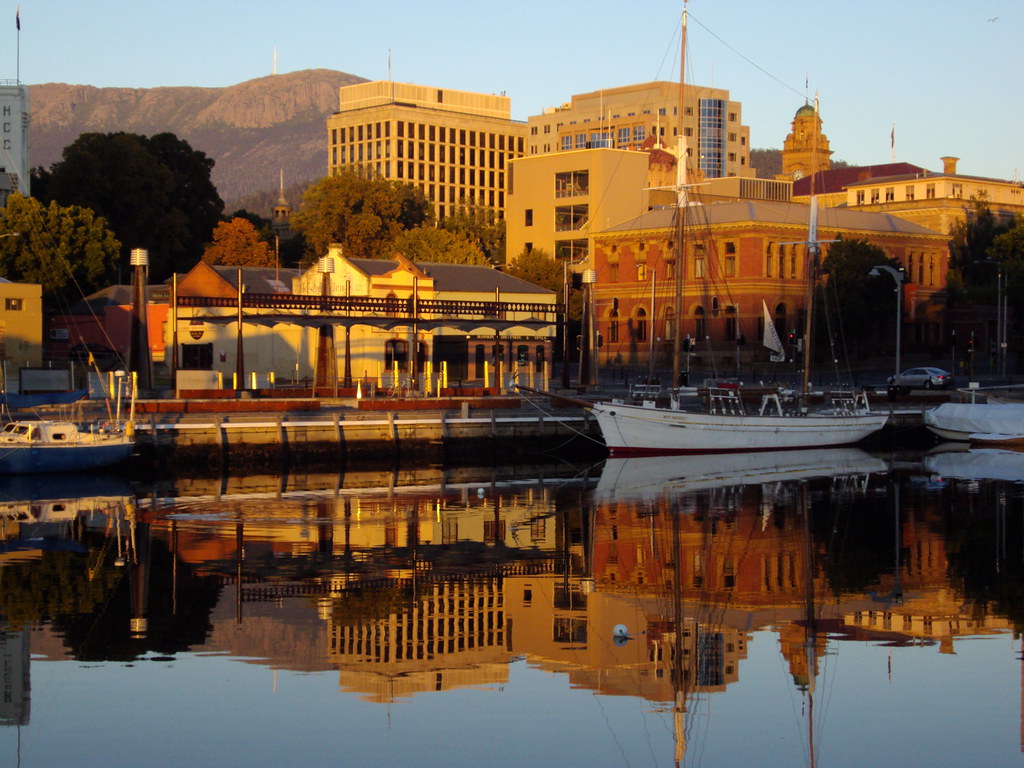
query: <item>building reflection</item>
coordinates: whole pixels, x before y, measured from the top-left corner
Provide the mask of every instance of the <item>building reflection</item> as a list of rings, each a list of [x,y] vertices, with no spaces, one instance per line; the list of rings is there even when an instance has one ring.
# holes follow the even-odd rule
[[[658,464],[614,465],[615,485],[601,487],[607,475],[553,475],[429,470],[334,476],[176,480],[174,489],[154,489],[136,506],[134,497],[107,497],[105,511],[84,502],[64,520],[16,519],[37,505],[5,516],[0,567],[51,579],[58,556],[81,600],[25,608],[5,589],[7,628],[2,634],[4,724],[28,718],[28,637],[39,658],[132,658],[146,653],[217,652],[276,669],[337,671],[340,689],[378,703],[469,686],[503,686],[515,659],[566,676],[571,685],[607,695],[640,697],[674,712],[682,726],[688,698],[712,696],[737,681],[755,633],[772,633],[796,689],[812,692],[824,658],[843,642],[931,645],[950,653],[959,636],[1011,631],[1020,626],[1009,581],[1021,572],[1019,501],[1003,486],[938,483],[916,471],[881,473],[875,461],[845,454],[822,458],[802,474],[792,457],[773,465],[683,462],[687,475]],[[49,545],[25,543],[47,538],[27,535],[28,525],[51,524]],[[664,477],[660,485],[647,483],[647,472]],[[822,463],[841,471],[823,474]]]

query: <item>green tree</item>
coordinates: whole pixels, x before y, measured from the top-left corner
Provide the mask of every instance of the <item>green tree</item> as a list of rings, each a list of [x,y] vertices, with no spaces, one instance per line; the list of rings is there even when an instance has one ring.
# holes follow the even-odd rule
[[[524,250],[514,258],[505,271],[509,274],[555,292],[561,302],[564,293],[565,281],[569,279],[563,263],[555,259],[543,249],[535,248],[528,251]],[[568,314],[571,321],[581,321],[583,306],[583,291],[579,290],[570,290]]]
[[[393,242],[402,231],[423,225],[429,221],[430,206],[422,192],[409,185],[378,179],[370,179],[356,172],[343,170],[336,175],[326,177],[310,186],[304,193],[302,207],[291,217],[291,226],[306,238],[307,256],[314,258],[325,253],[331,244],[341,243],[347,256],[362,258],[385,258],[390,254]]]
[[[443,219],[440,223],[441,228],[462,234],[475,243],[489,262],[497,266],[505,263],[506,233],[506,222],[498,216],[494,209],[486,206],[463,206],[454,214]]]
[[[221,218],[223,203],[210,179],[213,161],[172,134],[164,133],[149,137],[121,132],[83,134],[65,148],[62,158],[47,171],[37,171],[33,183],[35,194],[43,201],[85,207],[104,217],[123,245],[121,265],[127,267],[129,249],[143,246],[149,251],[151,279],[160,281],[175,271],[184,271],[192,267],[199,258],[213,228]]]
[[[831,321],[823,311],[816,313],[816,338],[825,340],[830,330],[834,336],[841,336],[850,351],[856,354],[860,345],[873,340],[886,325],[892,326],[895,311],[894,282],[887,273],[874,277],[868,276],[873,267],[882,265],[900,269],[899,261],[887,257],[882,249],[864,240],[842,238],[833,243],[822,263],[822,272],[826,275],[825,288],[819,295],[824,294]],[[884,311],[884,307],[890,307],[892,311]],[[818,349],[825,349],[819,344]]]
[[[205,250],[202,259],[208,263],[231,266],[271,267],[275,265],[275,255],[267,243],[261,238],[260,234],[249,220],[239,217],[227,222],[220,222],[213,232],[213,241]]]
[[[536,248],[529,251],[523,251],[511,262],[505,271],[509,274],[553,291],[557,294],[561,295],[565,278],[563,266],[542,249]]]
[[[10,280],[41,284],[44,302],[51,306],[72,297],[77,299],[109,284],[116,273],[121,245],[103,218],[96,216],[92,210],[76,206],[62,206],[54,202],[44,206],[39,200],[15,193],[10,196],[6,208],[0,210],[0,228],[6,233],[18,233],[8,237],[0,238],[0,274]]]
[[[989,300],[987,295],[993,292],[997,270],[992,264],[992,255],[990,251],[998,237],[1009,230],[1013,224],[999,220],[992,212],[984,198],[971,198],[972,208],[966,212],[964,219],[954,224],[950,229],[950,264],[949,275],[950,303],[961,301],[973,302]]]
[[[485,265],[489,263],[475,244],[461,234],[431,227],[419,227],[414,229],[406,230],[397,236],[393,244],[394,250],[414,262],[435,262],[470,265]]]

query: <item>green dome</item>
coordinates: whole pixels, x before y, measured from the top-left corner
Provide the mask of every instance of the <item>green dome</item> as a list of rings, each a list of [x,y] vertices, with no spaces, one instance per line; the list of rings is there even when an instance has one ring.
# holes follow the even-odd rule
[[[798,109],[795,115],[795,118],[798,118],[802,116],[807,116],[812,117],[816,114],[815,109],[811,104],[806,103]]]

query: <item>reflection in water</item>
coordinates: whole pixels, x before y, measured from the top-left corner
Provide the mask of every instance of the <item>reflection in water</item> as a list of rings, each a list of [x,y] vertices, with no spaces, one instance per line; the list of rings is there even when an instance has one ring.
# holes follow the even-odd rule
[[[161,658],[185,671],[213,653],[280,671],[333,673],[339,692],[367,705],[437,701],[450,719],[471,716],[473,705],[456,692],[516,689],[529,706],[515,710],[523,728],[549,728],[542,684],[526,689],[515,664],[566,680],[569,690],[642,703],[650,718],[667,718],[670,745],[654,762],[758,762],[768,736],[748,718],[716,722],[711,710],[758,711],[764,721],[787,711],[803,724],[800,750],[773,742],[780,764],[836,757],[821,745],[853,738],[834,717],[815,717],[815,701],[830,701],[836,678],[828,669],[850,644],[875,650],[865,671],[891,667],[894,651],[933,648],[952,655],[958,640],[1016,631],[1022,626],[1020,491],[1005,471],[979,476],[977,450],[883,460],[856,449],[825,451],[612,460],[589,471],[566,467],[525,468],[194,480],[134,492],[124,484],[81,480],[0,486],[0,657],[3,663],[1,725],[30,725],[29,659],[121,664]],[[580,702],[563,712],[565,748],[578,757],[593,757],[578,740]],[[791,704],[765,688],[781,668]],[[886,743],[887,755],[911,753],[921,745]],[[227,707],[216,727],[227,732],[238,715]],[[967,457],[970,473],[935,465]],[[851,754],[870,760],[870,745],[860,744]]]

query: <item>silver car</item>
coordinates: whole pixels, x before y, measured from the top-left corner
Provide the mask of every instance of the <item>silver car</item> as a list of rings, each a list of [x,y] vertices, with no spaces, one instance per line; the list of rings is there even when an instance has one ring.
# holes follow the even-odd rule
[[[942,369],[931,367],[917,367],[908,369],[897,375],[891,376],[888,381],[889,387],[903,391],[908,391],[915,388],[934,389],[951,387],[955,379],[951,373]]]

